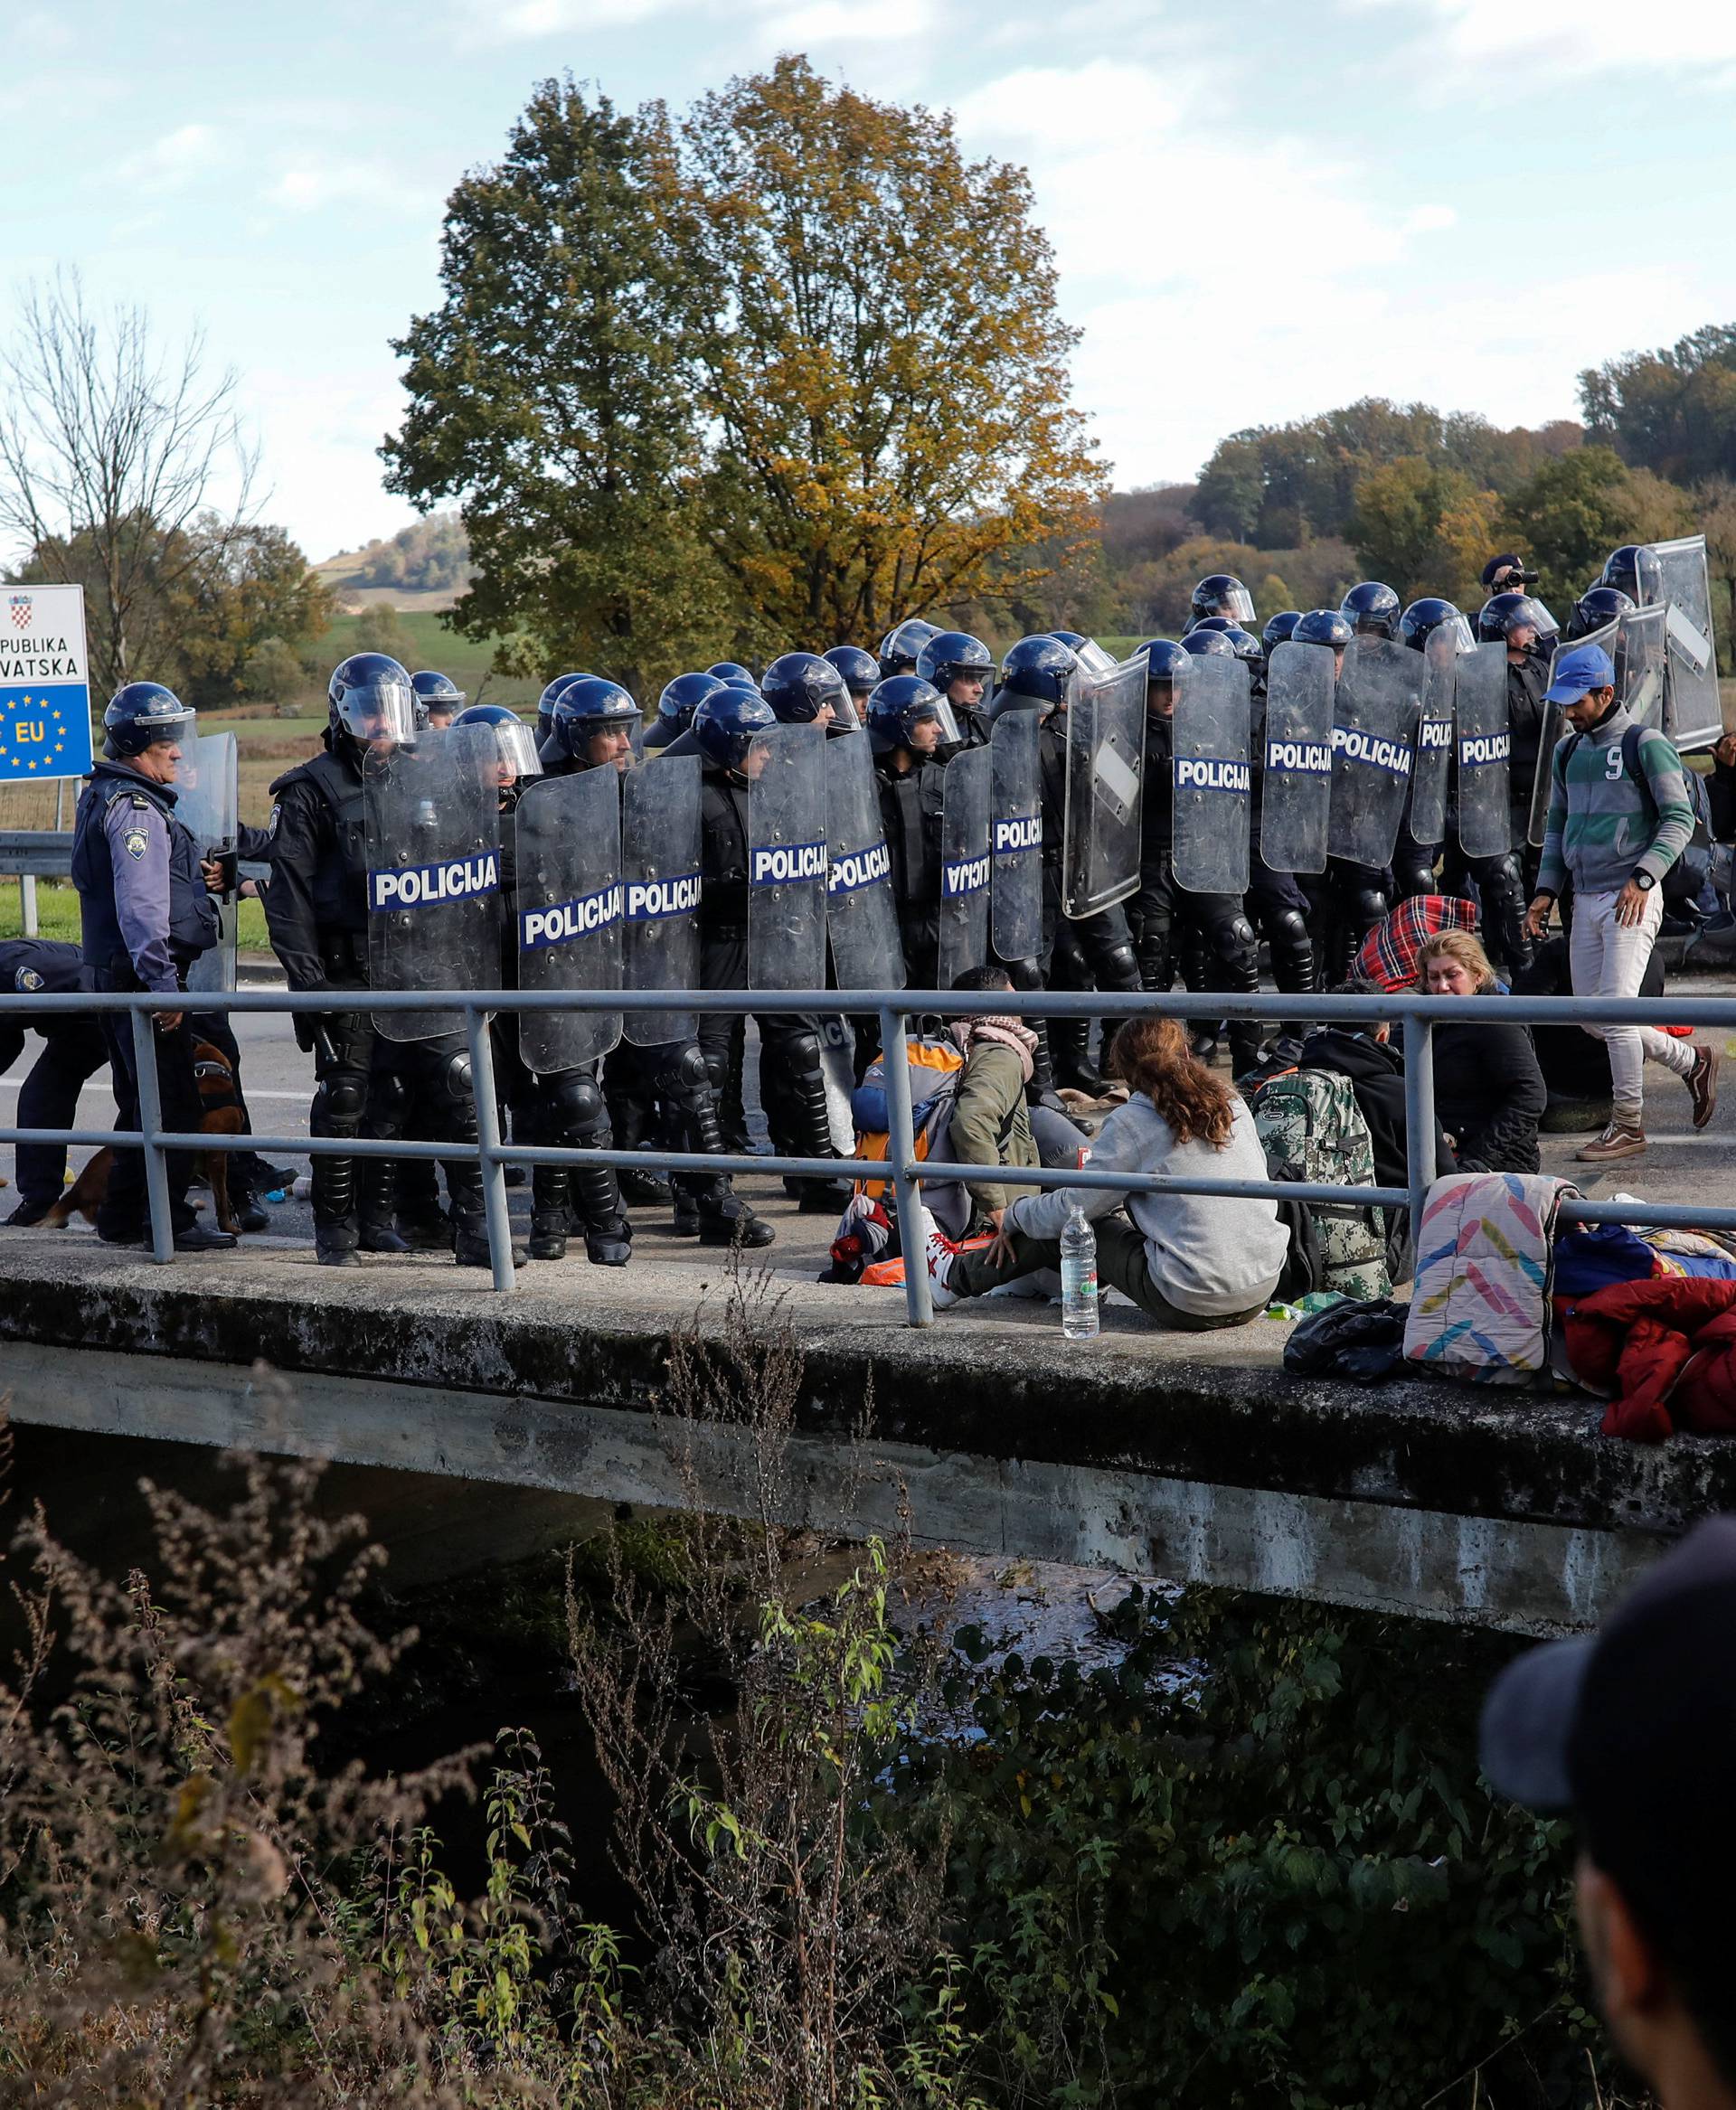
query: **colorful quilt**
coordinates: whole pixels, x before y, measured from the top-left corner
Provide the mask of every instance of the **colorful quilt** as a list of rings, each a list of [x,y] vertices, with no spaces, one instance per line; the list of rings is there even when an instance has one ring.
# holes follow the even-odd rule
[[[1540,1175],[1478,1173],[1449,1176],[1432,1184],[1424,1210],[1403,1352],[1406,1361],[1475,1382],[1500,1385],[1528,1384],[1549,1369],[1551,1258],[1555,1220],[1562,1198],[1579,1192],[1568,1182]]]

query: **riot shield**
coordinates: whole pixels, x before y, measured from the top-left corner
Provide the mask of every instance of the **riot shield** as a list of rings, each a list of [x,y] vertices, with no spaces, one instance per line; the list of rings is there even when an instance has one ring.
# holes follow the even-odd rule
[[[1532,788],[1527,835],[1530,845],[1540,848],[1544,841],[1554,752],[1568,730],[1562,706],[1547,703]],[[1609,654],[1616,666],[1618,696],[1623,695],[1623,654],[1620,634],[1623,625],[1614,622],[1573,641],[1557,644],[1554,657],[1593,645]]]
[[[829,739],[825,748],[827,858],[826,924],[836,984],[843,990],[874,990],[903,987],[906,979],[901,944],[870,743],[864,737]]]
[[[824,987],[826,968],[826,728],[811,723],[781,724],[755,739],[749,754],[749,987],[760,990],[800,990]]]
[[[369,749],[363,765],[367,843],[370,975],[374,988],[396,991],[479,990],[495,987],[499,970],[500,859],[496,741],[491,726],[455,727],[412,746]],[[375,1028],[386,1039],[404,1043],[461,1031],[461,1013],[420,1012],[377,1013]]]
[[[612,767],[602,767],[533,783],[519,799],[512,822],[515,834],[515,915],[519,987],[526,991],[620,990],[624,891],[620,853],[621,777]],[[618,1043],[622,1030],[621,1013],[570,1012],[523,1013],[520,1022],[520,1051],[526,1067],[538,1075],[554,1074],[596,1060]]]
[[[1037,957],[1042,948],[1043,886],[1042,874],[1043,824],[1039,758],[1040,717],[1034,710],[1005,712],[994,724],[990,739],[992,834],[991,942],[994,955],[1005,963]]]
[[[1615,627],[1615,643],[1609,647],[1615,664],[1617,698],[1636,723],[1667,730],[1672,713],[1673,650],[1668,631],[1669,619],[1674,611],[1668,604],[1657,603],[1620,619]]]
[[[1509,811],[1511,737],[1507,697],[1507,661],[1505,642],[1483,643],[1458,660],[1456,684],[1458,836],[1465,855],[1476,858],[1503,856],[1513,848]]]
[[[1082,680],[1066,714],[1067,745],[1062,858],[1062,909],[1070,919],[1080,919],[1118,903],[1136,890],[1139,882],[1146,660],[1142,655],[1090,680]]]
[[[991,895],[992,754],[985,746],[957,752],[945,766],[943,782],[941,883],[939,909],[938,981],[942,989],[948,988],[958,975],[985,963],[988,956]]]
[[[623,898],[621,985],[626,992],[688,990],[700,982],[701,806],[701,760],[696,757],[680,757],[627,770],[621,777],[621,870]],[[636,1046],[658,1046],[692,1038],[698,1029],[693,1013],[628,1012],[624,1016],[624,1037]]]
[[[233,860],[239,839],[238,752],[235,734],[223,732],[181,741],[182,756],[175,779],[175,814],[197,840],[202,858],[228,858],[231,885],[213,899],[219,919],[219,940],[190,965],[186,974],[186,989],[203,994],[225,993],[236,988],[239,911],[239,879],[234,875]]]
[[[1667,684],[1663,729],[1681,752],[1711,745],[1722,737],[1723,729],[1704,535],[1698,534],[1649,545],[1658,561],[1661,594],[1666,607]]]
[[[1423,656],[1394,640],[1358,636],[1347,645],[1335,691],[1332,796],[1327,847],[1329,856],[1368,867],[1383,868],[1392,858],[1411,778],[1425,671]]]
[[[1276,871],[1319,873],[1325,871],[1332,782],[1332,735],[1335,675],[1332,655],[1317,646],[1284,641],[1274,647],[1268,672],[1261,796],[1260,852],[1265,864]]]
[[[1450,626],[1442,623],[1429,634],[1424,645],[1424,686],[1412,783],[1410,825],[1412,839],[1423,847],[1435,848],[1445,841],[1447,801],[1453,749],[1456,676],[1459,660],[1458,639]]]
[[[1251,772],[1250,751],[1251,710],[1249,668],[1239,659],[1201,656],[1191,662],[1184,679],[1176,684],[1173,732],[1173,867],[1176,884],[1192,892],[1242,894],[1250,884]]]

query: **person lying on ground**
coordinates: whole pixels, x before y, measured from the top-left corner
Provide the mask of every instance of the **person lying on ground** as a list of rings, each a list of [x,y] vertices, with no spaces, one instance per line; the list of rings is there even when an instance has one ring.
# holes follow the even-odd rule
[[[1076,1200],[1095,1224],[1099,1280],[1124,1292],[1156,1325],[1198,1332],[1241,1324],[1260,1316],[1275,1290],[1288,1252],[1288,1238],[1272,1200],[1093,1188],[1052,1191],[1017,1199],[1005,1207],[995,1241],[980,1251],[960,1252],[936,1229],[925,1226],[928,1266],[936,1305],[983,1294],[1041,1269],[1059,1267],[1061,1235]],[[1193,1057],[1184,1026],[1173,1018],[1146,1017],[1124,1023],[1113,1045],[1110,1068],[1130,1087],[1131,1097],[1108,1116],[1088,1153],[1092,1170],[1227,1180],[1264,1180],[1267,1163],[1250,1112],[1234,1089]]]
[[[1548,1097],[1528,1029],[1516,1022],[1470,1019],[1462,1023],[1436,1023],[1433,1031],[1435,1107],[1460,1171],[1536,1173],[1540,1170],[1539,1126]],[[1417,988],[1426,995],[1462,997],[1498,994],[1500,987],[1482,944],[1469,933],[1452,930],[1428,939],[1420,956]]]

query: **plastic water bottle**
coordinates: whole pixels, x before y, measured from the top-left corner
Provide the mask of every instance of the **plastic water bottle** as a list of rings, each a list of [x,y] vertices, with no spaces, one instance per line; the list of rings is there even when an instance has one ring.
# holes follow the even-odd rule
[[[1063,1336],[1069,1339],[1096,1338],[1099,1330],[1095,1232],[1083,1211],[1082,1201],[1077,1194],[1071,1199],[1069,1217],[1060,1240]]]

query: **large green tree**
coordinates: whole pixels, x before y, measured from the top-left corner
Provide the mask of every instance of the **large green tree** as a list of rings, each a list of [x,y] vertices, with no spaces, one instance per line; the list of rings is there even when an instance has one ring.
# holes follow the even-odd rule
[[[1481,568],[1493,550],[1497,498],[1465,470],[1411,455],[1366,472],[1357,484],[1351,528],[1356,553],[1367,575],[1391,584],[1406,601],[1427,593],[1444,595],[1461,606],[1477,607]]]
[[[567,80],[543,81],[514,128],[503,160],[466,175],[449,198],[441,251],[442,302],[397,342],[410,404],[401,430],[385,443],[389,486],[424,506],[458,500],[476,573],[450,618],[465,635],[497,640],[502,670],[534,674],[580,664],[625,681],[637,693],[679,666],[715,656],[731,635],[725,589],[695,504],[700,420],[691,381],[693,295],[691,242],[668,125],[660,105],[627,114]]]
[[[1610,550],[1623,543],[1670,536],[1686,529],[1690,506],[1686,495],[1650,474],[1629,472],[1611,448],[1587,446],[1550,463],[1507,498],[1500,520],[1500,538],[1531,555],[1541,575],[1539,592],[1558,616],[1564,617],[1567,606],[1596,577]]]
[[[1668,348],[1625,356],[1580,373],[1580,389],[1589,432],[1594,439],[1615,448],[1625,460],[1682,484],[1736,473],[1736,325],[1712,325],[1693,333]]]
[[[767,645],[869,637],[894,617],[970,601],[1005,608],[1026,598],[1091,529],[1102,479],[1069,395],[1067,355],[1076,334],[1061,320],[1051,245],[1035,223],[1024,171],[993,160],[966,161],[948,116],[832,88],[800,57],[783,57],[769,73],[739,80],[697,104],[685,127],[689,184],[709,304],[697,376],[709,433],[707,526],[755,636]]]

